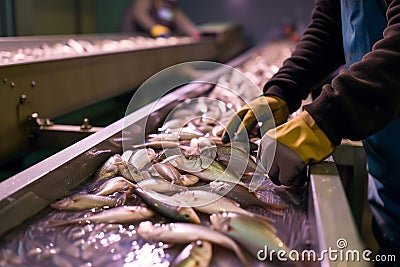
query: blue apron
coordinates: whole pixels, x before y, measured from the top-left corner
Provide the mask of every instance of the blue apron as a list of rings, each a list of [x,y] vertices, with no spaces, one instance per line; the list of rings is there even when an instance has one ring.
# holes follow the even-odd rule
[[[398,250],[400,244],[400,135],[400,118],[393,122],[377,133],[362,141],[367,155],[369,176],[368,197],[373,214],[381,235],[381,239],[391,247],[395,246]],[[341,0],[343,42],[347,67],[356,62],[360,61],[362,56],[372,50],[372,45],[383,37],[383,31],[388,23],[385,15],[387,6],[383,0]]]

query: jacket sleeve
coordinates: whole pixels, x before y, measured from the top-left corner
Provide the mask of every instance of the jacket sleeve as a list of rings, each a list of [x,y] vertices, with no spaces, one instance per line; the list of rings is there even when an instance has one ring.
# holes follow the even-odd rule
[[[388,22],[387,26],[383,33],[383,38],[375,43],[371,51],[364,56],[361,61],[352,65],[348,70],[342,70],[338,76],[334,78],[331,84],[324,86],[321,95],[312,103],[304,107],[312,116],[319,126],[335,144],[339,144],[342,138],[348,138],[352,140],[361,140],[377,132],[399,117],[400,111],[400,0],[395,1],[388,1],[388,8],[386,14]]]
[[[275,95],[280,97],[286,101],[290,112],[294,112],[300,107],[302,99],[306,98],[310,90],[321,84],[328,76],[345,62],[342,43],[340,7],[340,0],[331,1],[327,0],[317,0],[312,15],[312,19],[295,49],[291,57],[285,61],[280,69],[264,86],[264,95]]]
[[[136,21],[139,25],[145,29],[150,32],[150,30],[153,26],[157,24],[157,22],[150,16],[152,5],[152,1],[148,0],[135,0],[133,7],[133,11],[134,17]]]

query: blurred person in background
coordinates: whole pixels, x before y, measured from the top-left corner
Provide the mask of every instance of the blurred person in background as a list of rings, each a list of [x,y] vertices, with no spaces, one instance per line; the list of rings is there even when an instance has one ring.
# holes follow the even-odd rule
[[[294,51],[279,70],[264,86],[263,95],[253,100],[238,111],[228,124],[222,140],[225,144],[232,139],[244,139],[257,124],[274,120],[277,127],[266,131],[261,140],[258,155],[259,162],[267,171],[272,181],[278,185],[301,186],[306,180],[305,171],[308,164],[320,162],[331,155],[342,139],[361,140],[368,159],[368,197],[373,216],[373,231],[380,248],[379,255],[396,255],[396,262],[375,261],[376,266],[400,266],[400,63],[400,1],[392,0],[336,0],[316,0],[311,22],[298,42]],[[315,88],[344,63],[347,67],[339,71],[330,83],[323,85],[321,94],[310,104],[304,106],[302,112],[291,120],[287,121],[289,114],[299,109],[302,101]],[[273,117],[266,115],[270,107]]]
[[[130,6],[128,10],[128,22],[123,22],[123,31],[132,31],[145,33],[149,34],[153,37],[168,37],[172,35],[184,35],[189,36],[195,39],[199,39],[200,35],[200,31],[196,25],[191,21],[179,7],[177,0],[135,0]]]

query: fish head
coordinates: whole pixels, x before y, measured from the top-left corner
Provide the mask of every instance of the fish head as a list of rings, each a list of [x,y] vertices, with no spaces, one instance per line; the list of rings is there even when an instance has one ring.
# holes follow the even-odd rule
[[[110,159],[111,164],[116,165],[124,164],[125,162],[120,154],[114,154]]]
[[[211,258],[212,250],[212,244],[209,242],[201,240],[197,240],[197,241],[191,243],[192,248],[191,253],[197,260],[209,260],[210,256]],[[205,265],[198,265],[201,266],[207,266]]]
[[[203,170],[201,160],[199,156],[191,155],[178,155],[180,156],[173,157],[169,162],[175,167],[181,170],[183,170],[189,172],[200,172]]]
[[[189,186],[195,184],[199,181],[199,177],[194,175],[189,174],[185,174],[180,176],[181,182],[184,186]]]
[[[61,210],[67,208],[65,207],[69,207],[74,201],[72,198],[68,197],[63,199],[62,199],[58,201],[51,203],[50,206],[52,208]]]
[[[182,221],[187,222],[198,224],[202,223],[196,212],[190,207],[181,206],[179,207],[178,208],[178,214]]]
[[[230,224],[231,218],[227,212],[218,212],[220,213],[215,213],[210,216],[210,221],[213,228],[218,231],[224,232],[228,232],[230,228]]]
[[[133,164],[129,163],[127,163],[127,165],[129,172],[130,175],[135,182],[139,182],[143,180],[144,180],[144,179],[141,173]]]
[[[213,181],[209,183],[209,185],[210,191],[215,192],[223,192],[226,187],[227,187],[227,183],[224,183],[226,182],[215,180],[217,181]]]

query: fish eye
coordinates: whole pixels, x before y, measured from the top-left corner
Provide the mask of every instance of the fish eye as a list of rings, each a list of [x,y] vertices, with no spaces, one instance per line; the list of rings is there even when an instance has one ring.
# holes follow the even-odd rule
[[[197,240],[195,244],[197,247],[202,248],[203,246],[203,242],[201,240]]]
[[[185,220],[189,220],[190,219],[190,215],[188,214],[184,214],[183,217]]]

